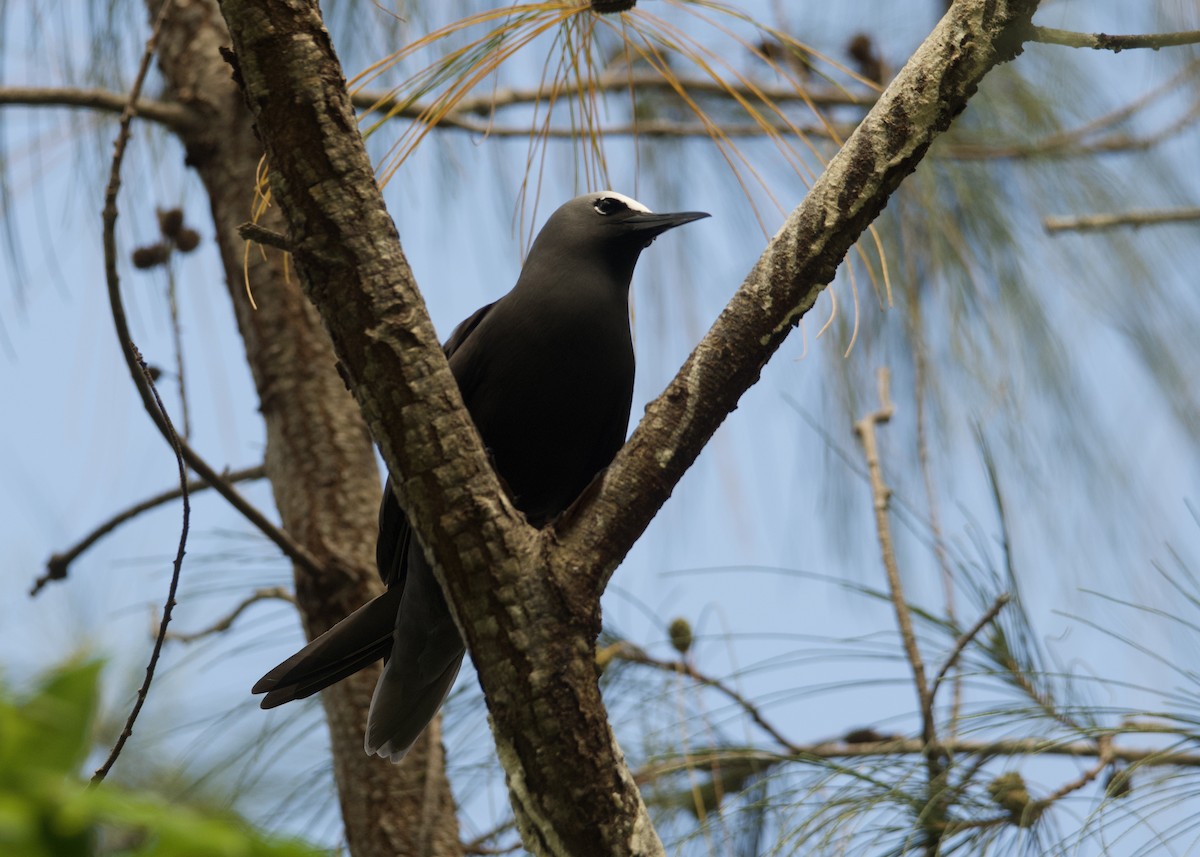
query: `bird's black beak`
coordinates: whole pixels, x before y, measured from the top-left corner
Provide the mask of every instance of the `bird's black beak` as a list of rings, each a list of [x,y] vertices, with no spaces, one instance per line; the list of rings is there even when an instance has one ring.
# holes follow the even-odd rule
[[[707,212],[653,213],[642,213],[638,212],[620,222],[621,226],[626,230],[644,240],[647,247],[659,235],[671,229],[693,221],[712,216]]]

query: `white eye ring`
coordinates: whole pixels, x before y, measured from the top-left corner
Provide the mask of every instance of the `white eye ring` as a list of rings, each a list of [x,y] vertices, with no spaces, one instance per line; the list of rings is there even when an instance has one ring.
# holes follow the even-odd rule
[[[612,190],[602,190],[596,194],[596,198],[593,203],[594,209],[600,214],[606,216],[626,209],[630,211],[645,214],[653,213],[645,205],[626,195]],[[608,206],[608,211],[602,210],[601,205]]]
[[[596,200],[593,206],[595,211],[603,216],[607,216],[628,210],[629,206],[621,200],[611,196],[605,196]]]

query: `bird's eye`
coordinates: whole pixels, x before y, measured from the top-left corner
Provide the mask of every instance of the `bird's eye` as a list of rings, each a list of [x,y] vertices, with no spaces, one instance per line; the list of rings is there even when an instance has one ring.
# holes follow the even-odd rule
[[[594,209],[600,214],[606,216],[611,215],[626,210],[628,207],[624,202],[612,197],[602,197],[594,202]]]

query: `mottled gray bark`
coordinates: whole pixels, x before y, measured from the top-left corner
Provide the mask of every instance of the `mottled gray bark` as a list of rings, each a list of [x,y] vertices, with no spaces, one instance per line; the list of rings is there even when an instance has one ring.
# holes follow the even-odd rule
[[[188,164],[197,170],[208,193],[226,278],[267,429],[266,466],[283,526],[325,569],[319,576],[295,567],[296,594],[308,635],[317,635],[381,590],[373,562],[380,484],[371,442],[357,407],[337,373],[332,346],[318,314],[300,290],[280,251],[245,253],[245,244],[235,230],[252,215],[256,173],[263,150],[230,69],[218,51],[230,41],[215,0],[173,0],[159,39],[158,58],[172,97],[200,118],[174,128],[186,148]],[[459,855],[462,849],[440,741],[420,742],[402,767],[367,757],[362,748],[363,729],[377,670],[367,670],[321,694],[332,738],[334,770],[348,843],[355,857],[393,857],[397,855]],[[283,229],[277,209],[270,209],[260,222]],[[248,277],[258,309],[251,308],[244,285]],[[161,3],[150,2],[152,16]]]
[[[594,675],[594,640],[599,628],[599,595],[613,570],[712,434],[834,273],[842,258],[993,66],[1016,55],[1037,3],[960,0],[912,59],[770,245],[746,282],[609,471],[556,527],[539,533],[528,527],[503,495],[461,401],[373,178],[337,61],[315,4],[306,0],[223,0],[250,106],[269,150],[272,190],[288,222],[302,284],[328,325],[344,369],[389,466],[419,538],[435,561],[477,666],[525,846],[539,855],[659,854],[663,851],[607,722]]]

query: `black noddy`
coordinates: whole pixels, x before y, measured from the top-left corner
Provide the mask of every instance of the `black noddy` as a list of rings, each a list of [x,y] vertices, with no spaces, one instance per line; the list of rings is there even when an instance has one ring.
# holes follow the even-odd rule
[[[616,192],[605,191],[578,196],[554,211],[536,238],[514,288],[502,298],[478,310],[456,328],[444,346],[454,378],[498,474],[531,525],[541,528],[565,510],[612,460],[626,438],[634,383],[634,354],[630,331],[629,286],[640,252],[665,231],[709,215],[702,212],[655,214],[639,202]],[[268,708],[311,695],[382,658],[386,661],[372,698],[364,744],[366,752],[400,761],[445,701],[466,651],[440,587],[388,482],[381,505],[376,564],[388,589],[265,675],[252,689],[266,694],[260,706]]]

